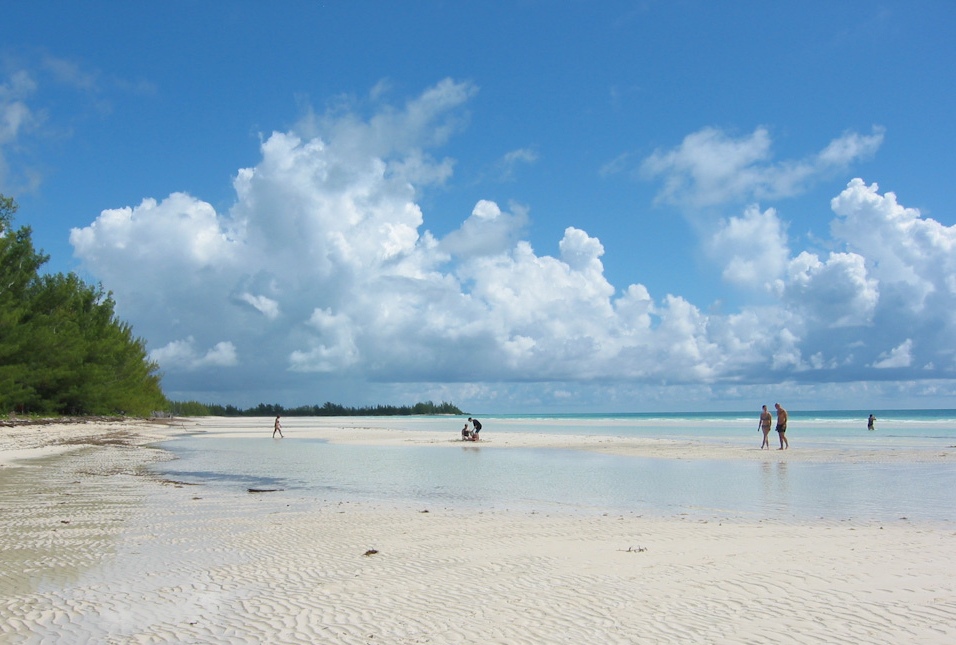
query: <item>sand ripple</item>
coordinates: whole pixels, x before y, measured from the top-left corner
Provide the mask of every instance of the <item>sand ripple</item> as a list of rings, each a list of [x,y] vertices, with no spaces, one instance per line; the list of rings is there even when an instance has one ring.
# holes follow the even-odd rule
[[[794,524],[680,517],[665,519],[599,514],[590,516],[321,502],[284,492],[255,495],[158,482],[138,475],[145,463],[163,456],[126,445],[110,445],[70,452],[51,462],[0,471],[0,643],[300,643],[387,644],[696,643],[948,643],[956,641],[956,535],[952,527],[912,525],[904,519],[883,525],[848,522]]]

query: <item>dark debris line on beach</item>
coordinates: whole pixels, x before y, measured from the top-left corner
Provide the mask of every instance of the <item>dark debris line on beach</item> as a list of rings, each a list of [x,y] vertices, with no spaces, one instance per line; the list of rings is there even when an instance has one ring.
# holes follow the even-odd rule
[[[6,418],[0,418],[0,427],[32,426],[53,425],[79,424],[94,423],[110,423],[130,421],[131,417],[119,416],[75,416],[35,418],[31,417],[22,418],[20,417],[11,416]]]

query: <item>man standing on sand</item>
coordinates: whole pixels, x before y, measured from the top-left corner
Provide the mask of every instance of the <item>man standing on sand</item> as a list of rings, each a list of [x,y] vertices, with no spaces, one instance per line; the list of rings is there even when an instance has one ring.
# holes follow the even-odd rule
[[[786,411],[778,402],[773,405],[775,405],[777,416],[776,430],[778,433],[780,441],[780,446],[779,450],[783,450],[790,447],[785,434],[786,433],[788,416]]]
[[[280,438],[284,438],[284,435],[282,433],[280,421],[280,416],[277,415],[274,426],[273,439],[278,431]]]
[[[763,441],[760,449],[769,448],[769,443],[768,436],[771,429],[772,417],[768,410],[766,405],[763,405],[760,417],[758,429],[763,432]]]

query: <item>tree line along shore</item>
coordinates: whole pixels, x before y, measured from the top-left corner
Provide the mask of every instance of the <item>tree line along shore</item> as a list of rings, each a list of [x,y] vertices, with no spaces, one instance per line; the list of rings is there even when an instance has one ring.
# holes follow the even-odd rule
[[[300,417],[333,416],[399,416],[422,415],[461,415],[466,414],[452,403],[443,402],[437,404],[431,401],[421,402],[411,405],[384,405],[352,407],[327,402],[322,405],[307,405],[289,408],[276,404],[267,404],[261,403],[254,407],[243,409],[230,405],[205,404],[191,400],[190,402],[169,402],[169,413],[175,416],[199,417],[204,416],[245,417],[279,416]]]

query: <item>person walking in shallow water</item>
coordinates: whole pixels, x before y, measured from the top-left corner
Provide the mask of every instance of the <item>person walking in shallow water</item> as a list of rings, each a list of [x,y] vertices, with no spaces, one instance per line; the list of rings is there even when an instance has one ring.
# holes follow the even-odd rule
[[[777,449],[779,450],[789,449],[789,444],[785,434],[787,427],[788,416],[787,412],[779,403],[775,403],[777,418],[776,430],[780,440],[780,448]]]
[[[876,417],[872,414],[870,414],[868,419],[867,428],[868,430],[872,431],[876,428],[874,426],[876,419]]]
[[[768,437],[771,430],[772,417],[768,410],[766,405],[763,405],[761,414],[760,415],[758,430],[763,432],[763,441],[760,449],[769,448],[769,441]]]
[[[277,432],[281,438],[285,438],[282,432],[280,420],[280,416],[277,415],[274,425],[273,437],[274,439]]]

